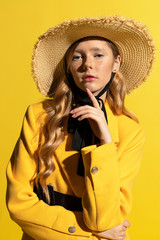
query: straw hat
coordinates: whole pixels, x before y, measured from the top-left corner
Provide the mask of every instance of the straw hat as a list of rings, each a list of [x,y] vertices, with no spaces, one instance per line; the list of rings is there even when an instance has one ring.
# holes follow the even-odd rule
[[[65,21],[50,29],[42,35],[39,38],[35,46],[32,61],[32,71],[35,82],[40,92],[46,96],[49,96],[49,91],[55,80],[62,78],[63,72],[59,63],[63,61],[65,53],[72,43],[82,38],[89,36],[99,36],[110,40],[118,47],[122,60],[120,70],[126,82],[127,93],[129,93],[140,85],[145,81],[151,70],[153,64],[155,47],[154,46],[153,40],[148,31],[146,26],[132,19],[119,16],[104,16],[102,17],[88,17],[75,20]]]

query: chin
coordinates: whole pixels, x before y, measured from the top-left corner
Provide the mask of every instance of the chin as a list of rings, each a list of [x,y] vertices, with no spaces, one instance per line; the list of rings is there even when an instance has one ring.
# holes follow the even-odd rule
[[[100,87],[99,85],[99,87],[95,86],[96,85],[90,82],[88,83],[84,83],[86,84],[79,86],[81,85],[77,86],[82,90],[86,92],[86,88],[88,88],[93,94],[94,95],[96,96],[104,87],[105,86]]]
[[[87,91],[84,89],[88,88],[92,93],[95,93],[101,91],[102,88],[96,88],[98,87],[91,85],[93,84],[85,84],[83,89],[81,90]]]
[[[104,88],[97,89],[93,88],[89,88],[90,90],[93,94],[94,95],[98,95],[98,93]]]

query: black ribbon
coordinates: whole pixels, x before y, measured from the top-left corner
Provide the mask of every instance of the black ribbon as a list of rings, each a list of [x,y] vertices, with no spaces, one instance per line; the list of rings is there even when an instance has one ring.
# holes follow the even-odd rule
[[[87,119],[81,120],[83,121],[78,121],[77,119],[72,117],[72,115],[69,116],[68,125],[68,132],[74,134],[73,140],[72,143],[72,148],[80,152],[79,162],[78,165],[77,174],[81,176],[84,176],[84,168],[83,161],[81,153],[81,149],[92,144],[92,139],[93,133],[89,123]],[[98,95],[96,96],[95,96],[100,106],[100,103],[102,103],[102,107],[101,108],[104,113],[106,121],[108,122],[107,115],[104,104],[103,100],[99,97],[101,96],[107,91],[115,75],[115,73],[112,73],[111,78],[110,80]],[[93,106],[92,102],[89,97],[87,93],[81,90],[78,91],[82,92],[79,94],[84,98],[78,102],[75,107],[76,108],[80,106],[88,105]],[[97,144],[101,141],[95,136],[94,137],[94,143]]]

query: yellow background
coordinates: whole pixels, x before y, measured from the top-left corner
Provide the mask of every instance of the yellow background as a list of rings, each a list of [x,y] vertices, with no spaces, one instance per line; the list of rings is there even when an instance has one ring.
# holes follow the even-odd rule
[[[41,101],[43,97],[37,90],[32,78],[30,65],[33,46],[39,35],[45,31],[50,27],[66,19],[90,16],[109,15],[116,14],[134,18],[147,25],[154,39],[157,48],[155,65],[152,73],[146,83],[126,98],[126,106],[137,115],[147,134],[141,169],[139,174],[136,179],[133,190],[133,195],[134,199],[132,212],[129,218],[131,225],[129,231],[131,240],[156,240],[160,239],[160,233],[159,229],[160,219],[160,148],[159,144],[160,132],[160,109],[159,105],[160,91],[159,67],[160,59],[159,51],[160,47],[160,11],[159,0],[151,0],[153,1],[141,0],[128,1],[126,0],[115,0],[111,1],[103,0],[78,0],[27,0],[1,1],[0,6],[0,29],[1,33],[0,42],[0,95],[1,99],[0,104],[1,116],[0,133],[1,137],[0,180],[0,230],[1,239],[6,240],[10,239],[15,240],[20,239],[21,234],[21,230],[15,223],[10,220],[5,204],[5,192],[6,188],[5,169],[19,134],[22,122],[23,116],[28,105],[35,102]]]

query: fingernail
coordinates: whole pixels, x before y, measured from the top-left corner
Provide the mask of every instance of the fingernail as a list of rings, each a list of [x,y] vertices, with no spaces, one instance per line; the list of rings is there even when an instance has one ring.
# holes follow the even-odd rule
[[[73,110],[71,110],[70,113],[73,113]]]

